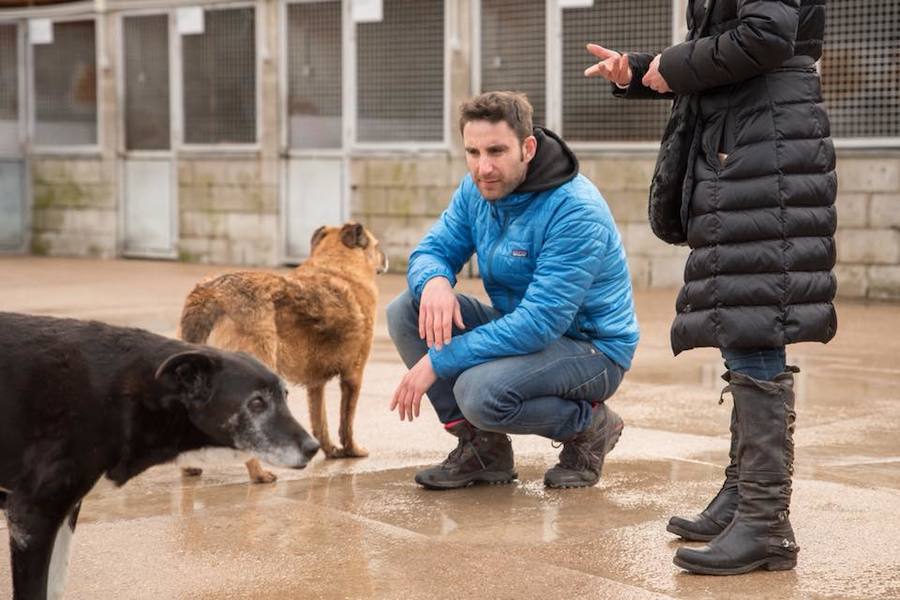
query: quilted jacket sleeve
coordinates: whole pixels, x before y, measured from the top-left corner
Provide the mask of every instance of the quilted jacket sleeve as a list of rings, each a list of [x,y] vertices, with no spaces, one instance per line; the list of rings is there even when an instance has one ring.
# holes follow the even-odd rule
[[[672,90],[679,95],[697,93],[709,89],[742,81],[772,70],[794,55],[794,46],[798,25],[800,0],[738,0],[738,23],[735,27],[715,36],[703,37],[672,46],[662,53],[660,71]]]
[[[629,99],[653,99],[666,98],[671,99],[674,94],[661,94],[652,89],[647,87],[642,84],[642,80],[648,69],[655,55],[646,53],[628,53],[629,66],[632,72],[632,80],[627,88],[619,88],[615,83],[611,83],[613,96]]]
[[[467,179],[462,182],[453,195],[448,207],[423,238],[410,256],[407,273],[408,288],[415,298],[420,299],[425,284],[434,277],[446,277],[454,287],[456,283],[456,275],[474,252],[474,243],[469,222],[470,214],[467,207],[467,201],[463,189],[467,183]]]
[[[558,214],[551,219],[531,282],[520,304],[511,312],[478,328],[453,338],[452,343],[439,350],[432,348],[429,353],[436,375],[445,378],[455,377],[464,370],[496,358],[532,353],[543,349],[551,342],[561,337],[570,325],[594,280],[609,264],[605,257],[610,238],[609,231],[599,221],[584,214],[584,208],[567,208],[564,201]]]

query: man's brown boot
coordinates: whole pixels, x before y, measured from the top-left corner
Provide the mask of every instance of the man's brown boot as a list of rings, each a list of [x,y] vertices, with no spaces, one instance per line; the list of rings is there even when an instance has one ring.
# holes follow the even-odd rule
[[[479,483],[499,484],[512,482],[518,477],[514,467],[513,451],[509,437],[505,434],[480,430],[464,420],[447,427],[447,431],[458,438],[458,445],[441,464],[426,469],[416,474],[415,481],[428,489],[456,489]]]
[[[558,464],[545,473],[544,482],[547,487],[556,488],[588,487],[594,485],[599,481],[605,457],[617,443],[624,426],[622,418],[601,402],[594,407],[592,420],[588,428],[570,440],[564,442]]]

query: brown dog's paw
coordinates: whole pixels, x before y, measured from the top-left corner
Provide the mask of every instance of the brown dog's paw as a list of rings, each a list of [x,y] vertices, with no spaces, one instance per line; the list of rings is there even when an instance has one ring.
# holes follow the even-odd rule
[[[362,447],[354,444],[350,446],[337,449],[334,458],[363,458],[369,456],[369,451]]]
[[[321,451],[325,457],[330,459],[339,458],[343,457],[341,453],[343,449],[329,444],[327,445],[321,445]]]
[[[259,484],[273,483],[273,482],[277,481],[277,476],[273,473],[269,471],[264,470],[260,470],[260,471],[251,475],[250,480],[252,483]]]
[[[188,477],[197,477],[202,475],[203,469],[194,467],[182,467],[181,470],[182,475]]]

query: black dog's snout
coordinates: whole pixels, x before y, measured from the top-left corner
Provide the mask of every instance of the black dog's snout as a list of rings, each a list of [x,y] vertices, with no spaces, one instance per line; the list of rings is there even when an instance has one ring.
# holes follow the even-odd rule
[[[306,458],[310,459],[317,453],[320,448],[320,444],[313,438],[308,438],[310,439],[304,441],[301,447],[301,451]]]

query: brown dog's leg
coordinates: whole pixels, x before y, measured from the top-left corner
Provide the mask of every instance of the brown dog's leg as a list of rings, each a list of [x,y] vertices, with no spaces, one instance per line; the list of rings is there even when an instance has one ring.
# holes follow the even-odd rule
[[[252,483],[271,483],[277,481],[277,476],[273,473],[264,469],[259,460],[255,458],[250,458],[245,464]]]
[[[327,458],[336,458],[338,450],[331,441],[328,430],[328,426],[324,400],[324,385],[319,384],[307,386],[310,419],[313,435],[319,443],[322,451]]]
[[[360,391],[361,374],[355,374],[350,377],[341,376],[341,405],[339,435],[342,447],[339,452],[341,457],[366,457],[370,453],[366,449],[356,444],[353,438],[353,424]]]

